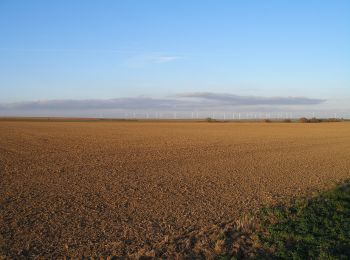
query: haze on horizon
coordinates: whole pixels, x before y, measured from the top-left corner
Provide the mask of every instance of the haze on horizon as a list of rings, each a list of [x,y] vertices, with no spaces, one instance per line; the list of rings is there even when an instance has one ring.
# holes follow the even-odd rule
[[[326,116],[336,114],[350,119],[350,2],[345,0],[327,1],[183,1],[135,1],[51,1],[37,0],[33,1],[5,0],[0,3],[0,116],[98,116],[114,117],[129,113],[188,113],[256,112],[271,113],[316,113]]]

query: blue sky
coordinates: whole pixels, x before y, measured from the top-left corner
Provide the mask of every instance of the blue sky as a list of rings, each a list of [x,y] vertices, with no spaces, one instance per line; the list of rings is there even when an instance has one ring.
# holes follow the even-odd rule
[[[62,1],[33,1],[0,0],[0,103],[27,102],[42,100],[62,100],[111,99],[129,97],[167,98],[183,93],[226,93],[239,96],[280,97],[292,96],[325,99],[333,109],[346,109],[350,96],[350,1],[248,1],[180,1],[151,0],[147,1]]]

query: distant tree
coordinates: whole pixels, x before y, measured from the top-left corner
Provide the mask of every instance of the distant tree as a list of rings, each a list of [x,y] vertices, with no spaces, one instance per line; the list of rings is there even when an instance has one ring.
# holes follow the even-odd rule
[[[302,123],[308,123],[309,121],[307,118],[303,117],[299,119],[299,122]]]

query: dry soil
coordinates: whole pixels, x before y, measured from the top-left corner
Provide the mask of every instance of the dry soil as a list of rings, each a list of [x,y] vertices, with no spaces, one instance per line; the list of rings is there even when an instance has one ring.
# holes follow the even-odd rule
[[[350,178],[350,123],[328,123],[312,124],[290,123],[216,123],[194,122],[21,122],[3,120],[0,124],[0,257],[31,256],[41,256],[48,258],[63,256],[136,256],[141,250],[152,250],[158,244],[191,234],[211,226],[236,219],[265,205],[283,202],[293,197],[310,195],[314,191],[327,188],[342,180]]]

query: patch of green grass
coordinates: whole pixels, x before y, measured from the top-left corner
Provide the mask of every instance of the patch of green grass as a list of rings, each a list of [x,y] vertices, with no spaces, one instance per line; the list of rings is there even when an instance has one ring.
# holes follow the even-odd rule
[[[293,205],[286,207],[277,207],[263,210],[263,214],[264,218],[263,222],[264,230],[259,232],[259,236],[264,248],[263,253],[267,257],[287,259],[350,259],[350,184],[345,184],[321,194],[318,197],[307,200],[302,200],[296,201]]]

